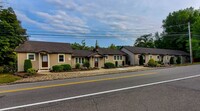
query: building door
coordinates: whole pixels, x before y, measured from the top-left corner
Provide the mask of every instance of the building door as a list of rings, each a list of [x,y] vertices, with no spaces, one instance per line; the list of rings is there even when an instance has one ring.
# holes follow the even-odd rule
[[[42,67],[48,67],[48,58],[47,54],[43,54],[45,55],[42,55]]]
[[[95,59],[94,63],[95,61],[95,67],[98,67],[99,58],[93,58]]]

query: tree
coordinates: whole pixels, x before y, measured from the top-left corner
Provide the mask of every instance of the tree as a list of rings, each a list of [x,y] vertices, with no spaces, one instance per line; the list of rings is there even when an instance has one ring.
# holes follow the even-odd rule
[[[136,39],[134,46],[139,47],[143,47],[154,48],[154,41],[152,35],[153,34],[145,34],[147,35],[142,35],[142,36]]]
[[[118,47],[113,44],[112,44],[107,48],[112,49],[118,49],[116,48]]]
[[[162,44],[164,44],[160,47],[158,48],[162,48],[175,49],[180,50],[187,51],[187,49],[186,45],[188,41],[188,35],[184,35],[188,33],[188,28],[187,23],[190,22],[192,26],[195,22],[196,22],[200,15],[200,11],[195,9],[191,7],[192,8],[188,8],[170,13],[169,14],[163,22],[163,28],[164,30],[162,40]]]
[[[81,44],[77,43],[76,42],[71,44],[72,49],[79,50],[91,50],[95,48],[92,46],[87,46],[85,40],[83,40],[82,39]]]
[[[99,48],[98,41],[96,39],[95,47],[96,49]]]
[[[21,23],[18,19],[17,21],[17,17],[13,9],[12,8],[8,8],[6,9],[1,9],[0,12],[0,46],[0,66],[7,65],[9,65],[11,68],[16,62],[16,54],[13,52],[16,47],[20,44],[27,40],[27,37],[26,30],[22,28]]]

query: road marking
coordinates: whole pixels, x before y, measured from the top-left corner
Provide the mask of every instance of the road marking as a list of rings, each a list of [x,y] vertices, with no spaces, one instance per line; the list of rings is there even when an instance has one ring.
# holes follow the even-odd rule
[[[14,92],[25,91],[39,89],[50,88],[54,87],[58,87],[72,85],[80,84],[89,83],[95,82],[106,81],[112,80],[123,79],[127,78],[136,77],[150,75],[157,74],[156,72],[152,72],[150,73],[138,74],[126,76],[122,76],[110,78],[106,78],[93,80],[83,81],[75,82],[60,84],[56,84],[43,86],[39,86],[33,87],[25,88],[10,90],[0,91],[0,94],[5,93],[12,93]]]
[[[149,86],[160,84],[172,82],[177,81],[188,79],[194,78],[196,77],[200,77],[200,73],[199,75],[190,76],[181,78],[174,79],[162,81],[151,83],[139,85],[130,87],[128,87],[117,89],[105,91],[94,93],[82,95],[71,97],[70,97],[59,99],[47,101],[35,103],[24,105],[11,107],[0,109],[0,111],[4,111],[16,109],[28,107],[40,105],[47,104],[51,103],[64,101],[76,99],[81,98],[92,96],[94,96],[104,94],[116,92],[121,91],[133,89],[144,87]]]

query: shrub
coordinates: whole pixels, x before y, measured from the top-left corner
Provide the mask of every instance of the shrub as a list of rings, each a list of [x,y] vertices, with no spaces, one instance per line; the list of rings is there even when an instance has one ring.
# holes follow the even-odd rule
[[[1,75],[4,71],[4,67],[2,66],[0,66],[0,73]]]
[[[27,59],[24,61],[24,70],[26,73],[28,69],[32,68],[32,65],[31,60]]]
[[[157,66],[157,62],[154,61],[154,59],[150,59],[148,62],[148,66],[152,67],[156,67]]]
[[[34,75],[38,72],[34,69],[32,68],[29,68],[27,71],[28,75],[27,73],[28,76]]]
[[[174,58],[172,56],[170,59],[170,64],[174,64]]]
[[[109,62],[108,62],[104,64],[104,67],[109,69],[110,68],[115,68],[115,65],[113,63]]]
[[[85,67],[89,68],[90,66],[90,65],[89,61],[85,61],[83,64],[83,67]]]
[[[179,56],[176,61],[177,64],[181,64],[181,58]]]
[[[72,69],[70,65],[68,64],[62,64],[61,66],[63,67],[63,71],[71,71]]]
[[[78,63],[76,63],[75,67],[76,69],[80,69],[80,64]]]
[[[62,72],[63,70],[63,66],[59,65],[54,65],[56,66],[52,66],[52,71],[55,72]]]

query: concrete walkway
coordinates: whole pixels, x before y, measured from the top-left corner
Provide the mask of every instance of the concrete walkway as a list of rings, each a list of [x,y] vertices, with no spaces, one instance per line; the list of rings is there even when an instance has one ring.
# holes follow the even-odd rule
[[[140,71],[152,69],[152,68],[145,67],[141,66],[134,66],[132,67],[119,68],[109,69],[100,69],[87,71],[83,71],[67,72],[61,72],[57,73],[53,72],[39,72],[39,76],[34,77],[24,78],[15,82],[15,83],[30,82],[42,81],[51,80],[63,79],[70,78],[84,77],[91,76],[99,75],[110,74],[120,73],[125,72],[129,72]]]

